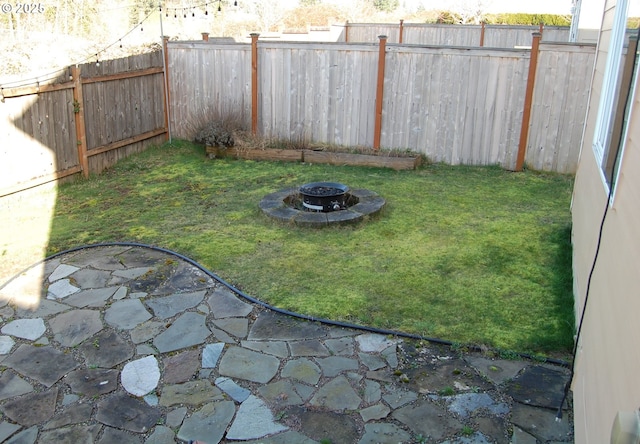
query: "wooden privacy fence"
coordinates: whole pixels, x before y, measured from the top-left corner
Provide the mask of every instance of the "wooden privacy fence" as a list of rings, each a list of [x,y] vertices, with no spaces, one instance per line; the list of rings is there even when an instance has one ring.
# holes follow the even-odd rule
[[[526,49],[471,48],[389,44],[383,38],[376,44],[261,42],[255,35],[252,45],[204,42],[169,42],[167,50],[172,126],[177,137],[192,138],[193,129],[191,124],[204,114],[222,115],[241,109],[241,120],[261,136],[286,140],[326,143],[343,146],[409,150],[425,155],[433,161],[454,164],[499,164],[508,169],[520,169],[525,161],[536,169],[575,173],[580,144],[579,138],[585,117],[595,46],[543,43],[536,44],[537,64],[532,65],[531,51]]]
[[[425,45],[460,46],[467,47],[511,48],[531,46],[531,36],[533,32],[540,32],[544,42],[569,42],[570,27],[548,26],[531,26],[489,25],[485,24],[473,25],[430,24],[418,23],[406,23],[402,20],[397,24],[355,23],[347,22],[339,38],[340,42],[363,43],[378,42],[378,35],[387,35],[389,43],[399,43]]]
[[[162,52],[157,52],[65,68],[49,83],[16,87],[0,86],[0,132],[2,143],[0,150],[0,197],[5,195],[54,180],[80,173],[85,176],[99,172],[132,153],[144,149],[147,145],[164,141],[166,132],[163,63]]]

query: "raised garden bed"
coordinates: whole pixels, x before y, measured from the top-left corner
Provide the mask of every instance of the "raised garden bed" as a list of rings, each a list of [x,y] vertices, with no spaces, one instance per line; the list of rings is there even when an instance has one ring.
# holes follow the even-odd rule
[[[421,156],[394,156],[384,153],[379,155],[371,154],[346,153],[333,151],[309,150],[265,149],[223,148],[207,146],[205,151],[210,158],[221,157],[231,157],[252,160],[287,161],[337,165],[361,166],[376,167],[384,167],[396,170],[409,170],[416,169],[421,163]]]

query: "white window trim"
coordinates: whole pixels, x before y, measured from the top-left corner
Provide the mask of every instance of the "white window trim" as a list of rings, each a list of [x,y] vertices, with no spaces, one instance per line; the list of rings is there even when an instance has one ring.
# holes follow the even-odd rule
[[[607,194],[609,193],[609,185],[606,179],[602,166],[604,154],[608,143],[610,143],[609,136],[612,124],[612,116],[619,76],[620,65],[622,56],[622,52],[626,29],[626,25],[628,10],[628,0],[618,0],[616,6],[614,21],[611,31],[611,36],[603,80],[600,100],[594,134],[593,150],[596,158],[601,178],[605,187]]]

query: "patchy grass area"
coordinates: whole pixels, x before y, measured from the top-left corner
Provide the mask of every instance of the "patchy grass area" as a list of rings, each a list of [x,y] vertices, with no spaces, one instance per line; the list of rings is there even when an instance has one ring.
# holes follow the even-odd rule
[[[103,174],[60,187],[50,237],[49,254],[84,244],[111,241],[136,241],[165,247],[189,256],[254,297],[274,305],[305,314],[497,348],[538,353],[566,353],[572,346],[573,318],[569,205],[572,185],[571,177],[530,172],[514,173],[495,168],[434,165],[410,171],[205,158],[202,148],[180,141],[129,158]],[[312,229],[281,225],[263,215],[257,205],[265,194],[308,182],[328,180],[374,190],[388,200],[381,215],[360,225]]]

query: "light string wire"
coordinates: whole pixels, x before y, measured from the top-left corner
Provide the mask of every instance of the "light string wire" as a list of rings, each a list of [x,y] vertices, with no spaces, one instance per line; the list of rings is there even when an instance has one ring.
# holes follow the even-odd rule
[[[34,85],[38,85],[48,80],[52,80],[63,74],[67,67],[65,67],[34,77],[7,82],[0,85],[0,89],[19,88]],[[105,52],[112,47],[118,44],[121,44],[121,41],[143,25],[152,15],[158,12],[155,7],[151,12],[136,25],[114,42],[89,56],[81,60],[74,63],[71,63],[67,66],[73,66],[87,62],[95,58],[99,64],[99,55]]]

